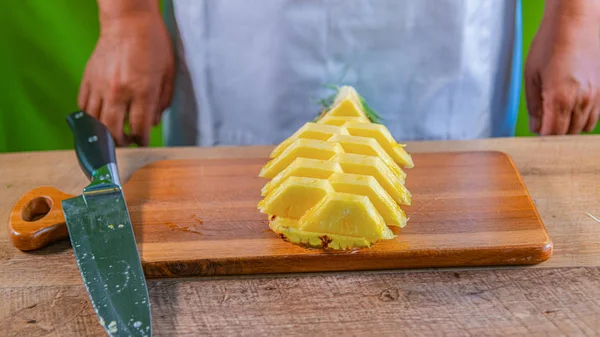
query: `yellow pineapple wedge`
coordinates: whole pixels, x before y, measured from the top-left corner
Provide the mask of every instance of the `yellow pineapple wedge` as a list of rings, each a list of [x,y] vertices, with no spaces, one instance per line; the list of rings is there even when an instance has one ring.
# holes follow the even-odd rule
[[[412,168],[414,164],[410,155],[405,150],[403,144],[397,144],[389,131],[386,127],[380,124],[368,123],[363,123],[355,121],[349,121],[342,126],[350,135],[355,136],[374,138],[379,144],[395,162],[407,168]],[[340,132],[340,136],[346,134]]]
[[[390,156],[385,151],[375,139],[366,137],[350,136],[335,134],[327,142],[340,144],[345,153],[361,154],[381,158],[394,174],[396,176],[403,180],[406,178],[406,174]]]
[[[343,126],[347,123],[350,122],[365,123],[370,123],[370,120],[365,116],[358,117],[336,116],[332,116],[328,115],[319,119],[316,123],[321,124],[331,125],[338,126]]]
[[[361,155],[345,153],[340,153],[330,160],[340,164],[343,172],[355,174],[367,175],[375,178],[382,187],[383,187],[396,203],[403,205],[410,205],[412,197],[410,192],[404,185],[404,180],[394,175],[390,169],[384,163],[380,158],[373,156]]]
[[[406,224],[406,217],[403,211],[400,207],[383,188],[373,176],[367,175],[360,175],[335,172],[329,178],[330,183],[334,191],[339,192],[367,196],[377,211],[383,218],[386,224],[392,226],[404,227]]]
[[[325,141],[332,137],[335,134],[345,135],[349,135],[348,130],[342,127],[333,125],[321,124],[309,122],[303,126],[290,137],[278,145],[272,152],[270,156],[272,158],[276,157],[280,154],[295,140],[299,138],[310,139],[323,140]]]
[[[374,114],[352,86],[342,86],[330,105],[315,121],[308,122],[281,143],[271,152],[269,162],[261,169],[259,176],[270,180],[261,189],[262,200],[258,204],[258,209],[268,217],[270,228],[286,241],[303,246],[341,250],[369,247],[379,241],[393,239],[395,235],[389,227],[403,227],[407,225],[407,218],[401,207],[412,203],[411,193],[405,186],[407,175],[403,168],[414,168],[414,162],[403,144],[398,144],[384,125],[373,122]]]
[[[340,144],[332,142],[310,139],[298,138],[285,148],[280,155],[271,159],[261,170],[259,175],[260,177],[272,179],[280,172],[286,168],[298,157],[317,159],[329,159],[338,153],[343,153],[343,150]]]
[[[276,189],[259,202],[259,209],[263,212],[269,214],[278,214],[282,217],[298,220],[309,210],[328,195],[334,192],[332,187],[328,180],[303,177],[289,177]]]
[[[261,196],[266,196],[271,191],[276,188],[289,177],[293,176],[300,177],[305,177],[327,179],[334,173],[339,172],[339,173],[343,172],[339,163],[334,161],[326,160],[313,159],[298,157],[286,168],[278,174],[270,181],[265,185],[261,191]]]

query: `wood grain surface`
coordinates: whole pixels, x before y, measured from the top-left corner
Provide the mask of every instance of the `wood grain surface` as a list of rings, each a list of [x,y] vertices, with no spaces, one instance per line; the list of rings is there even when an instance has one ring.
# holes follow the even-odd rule
[[[149,280],[155,336],[242,336],[330,334],[344,334],[358,336],[445,336],[596,336],[600,319],[600,224],[591,217],[600,215],[600,136],[552,137],[409,143],[407,149],[413,153],[494,150],[507,152],[513,159],[553,240],[554,250],[550,260],[532,267],[458,268],[356,272],[186,278]],[[10,243],[6,225],[0,228],[0,336],[105,336],[92,309],[68,243],[62,242],[34,252],[21,252]],[[87,183],[72,151],[55,151],[6,154],[0,156],[0,219],[8,220],[11,208],[20,197],[35,187],[49,185],[71,194],[79,193]],[[122,179],[127,180],[136,169],[161,159],[235,158],[266,157],[272,147],[239,148],[211,148],[122,149],[117,152]]]
[[[148,285],[152,312],[154,336],[428,336],[597,336],[600,328],[600,268],[553,269],[419,272],[360,272],[251,277],[150,280]],[[0,312],[0,330],[12,336],[105,336],[82,285],[15,288],[6,293],[6,310]]]
[[[547,260],[552,253],[552,244],[529,195],[509,157],[504,153],[492,152],[434,153],[414,155],[415,168],[408,170],[407,186],[413,195],[413,206],[404,208],[410,220],[408,226],[396,231],[397,239],[381,241],[368,249],[340,252],[304,248],[282,240],[269,229],[266,215],[260,213],[256,206],[260,198],[260,190],[266,179],[258,178],[258,172],[268,158],[166,160],[155,162],[136,171],[123,187],[145,272],[148,277],[167,277],[347,270],[366,270],[398,268],[534,264]],[[51,209],[52,223],[45,217],[35,221],[23,221],[22,216],[30,205],[26,200],[54,200],[55,206],[62,195],[46,188],[29,193],[19,201],[13,211],[10,224],[13,242],[36,246],[36,242],[51,236],[33,234],[64,230],[64,219],[56,219],[56,211]],[[34,228],[44,221],[46,227]]]

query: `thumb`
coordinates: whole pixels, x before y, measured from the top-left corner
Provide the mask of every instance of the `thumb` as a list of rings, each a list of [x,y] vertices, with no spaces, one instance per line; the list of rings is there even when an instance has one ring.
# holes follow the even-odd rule
[[[525,75],[525,89],[527,108],[529,116],[529,128],[532,133],[538,134],[540,130],[541,126],[542,116],[543,111],[542,106],[541,83],[539,73],[533,72]]]

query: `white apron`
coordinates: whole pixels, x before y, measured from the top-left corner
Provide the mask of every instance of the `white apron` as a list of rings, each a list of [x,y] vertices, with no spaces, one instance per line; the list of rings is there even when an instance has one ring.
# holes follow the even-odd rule
[[[351,85],[366,99],[398,141],[466,139],[512,135],[515,126],[520,76],[520,44],[517,18],[520,4],[514,0],[193,0],[178,0],[166,3],[165,18],[175,44],[177,57],[177,77],[172,105],[163,118],[166,146],[196,145],[200,146],[277,144],[319,113],[318,100],[333,93],[324,84]]]

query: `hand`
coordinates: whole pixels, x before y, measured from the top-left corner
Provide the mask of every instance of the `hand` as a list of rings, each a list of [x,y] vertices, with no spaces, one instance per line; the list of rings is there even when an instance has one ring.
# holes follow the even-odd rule
[[[78,101],[79,108],[100,120],[110,131],[118,146],[124,146],[135,143],[141,146],[148,146],[151,127],[158,124],[162,113],[170,103],[173,88],[174,58],[169,37],[161,17],[159,13],[138,13],[130,16],[115,18],[101,22],[101,33],[95,49],[86,66],[79,92]],[[130,126],[131,135],[124,134],[124,124],[128,117]]]
[[[586,16],[591,13],[599,13],[597,9],[587,8],[587,12],[566,8],[571,4],[576,5],[578,1],[560,3],[547,1],[548,6],[542,23],[532,43],[525,67],[525,86],[529,119],[530,132],[546,135],[578,134],[583,131],[588,132],[593,130],[597,123],[600,113],[600,26],[595,18]]]

